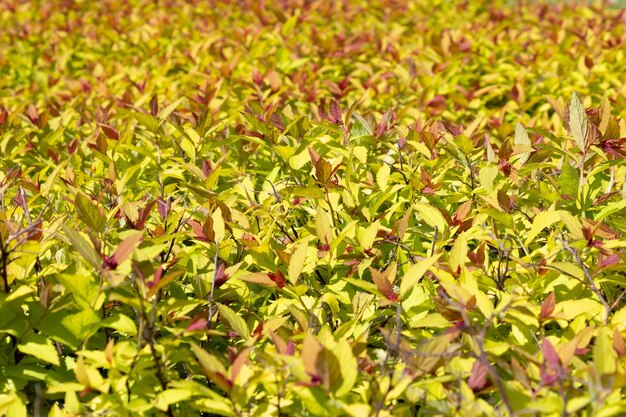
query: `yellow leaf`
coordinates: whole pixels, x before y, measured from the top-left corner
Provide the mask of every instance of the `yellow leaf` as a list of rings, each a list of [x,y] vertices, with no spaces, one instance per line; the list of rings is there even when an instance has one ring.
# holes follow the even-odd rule
[[[559,212],[560,218],[563,223],[567,228],[570,231],[572,239],[576,240],[585,239],[582,231],[582,225],[580,221],[574,216],[570,213],[561,209]]]
[[[385,191],[387,187],[390,173],[390,167],[385,163],[383,163],[376,176],[376,181],[382,191]]]
[[[601,120],[598,128],[602,136],[604,136],[607,130],[609,124],[611,113],[610,101],[609,101],[607,96],[604,96],[600,107],[600,114]]]
[[[375,221],[368,226],[360,235],[361,235],[359,240],[361,244],[364,249],[371,249],[375,239],[378,231],[380,227],[380,221]]]
[[[438,259],[442,254],[438,254],[425,259],[424,259],[417,263],[412,265],[407,271],[402,278],[400,285],[400,293],[403,298],[408,291],[410,289],[416,284],[429,269]]]
[[[447,223],[443,216],[439,210],[432,206],[426,203],[419,202],[414,204],[416,211],[424,222],[430,226],[434,228],[436,227],[440,233],[447,227]]]
[[[489,192],[494,191],[494,181],[497,176],[499,171],[496,166],[487,166],[480,169],[479,174],[479,179],[482,186]]]
[[[301,272],[304,266],[306,258],[308,246],[308,240],[305,240],[297,247],[291,257],[289,263],[288,272],[288,276],[291,283],[295,285],[297,282]]]
[[[530,148],[531,146],[531,142],[529,138],[528,134],[526,130],[522,124],[518,122],[515,129],[515,133],[514,144],[517,145]],[[519,161],[522,165],[527,161],[530,156],[530,152],[524,152],[519,155]]]
[[[467,239],[465,232],[459,234],[449,254],[449,262],[453,273],[459,269],[459,267],[464,265],[468,250]]]
[[[561,219],[559,212],[552,210],[548,211],[542,212],[535,216],[531,229],[528,233],[526,240],[526,245],[530,244],[541,231],[546,228],[557,222]]]
[[[574,140],[576,144],[581,151],[585,151],[587,144],[587,139],[589,127],[587,118],[584,107],[578,95],[574,92],[572,95],[569,105],[569,126]]]
[[[215,242],[219,245],[219,243],[223,241],[225,236],[225,226],[222,214],[221,208],[218,207],[214,212],[212,216],[213,224],[213,229],[215,238]]]
[[[316,216],[316,230],[318,238],[324,243],[330,244],[332,237],[332,231],[329,218],[327,214],[324,209],[318,206]]]

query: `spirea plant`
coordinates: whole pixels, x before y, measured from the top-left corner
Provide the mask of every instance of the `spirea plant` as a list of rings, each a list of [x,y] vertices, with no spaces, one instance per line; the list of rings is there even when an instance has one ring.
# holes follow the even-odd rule
[[[0,9],[0,416],[227,416],[618,416],[626,414],[626,237],[626,89],[623,75],[626,62],[625,12],[609,2],[581,3],[422,0],[332,1],[182,1],[112,0],[100,2],[5,2]]]

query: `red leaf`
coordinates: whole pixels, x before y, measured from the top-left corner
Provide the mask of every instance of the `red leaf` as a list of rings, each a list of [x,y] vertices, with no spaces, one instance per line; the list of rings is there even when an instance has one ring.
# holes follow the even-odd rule
[[[471,209],[472,200],[469,200],[464,203],[460,205],[455,214],[452,220],[452,225],[457,225],[461,224]]]
[[[143,229],[149,215],[153,207],[156,203],[156,200],[153,200],[147,204],[139,213],[138,219],[136,223],[135,224],[135,229],[139,230]]]
[[[193,331],[198,331],[203,330],[207,328],[207,320],[203,318],[201,318],[196,321],[192,321],[192,323],[190,323],[186,329],[186,331],[192,332]]]
[[[599,264],[599,269],[603,269],[613,265],[621,262],[621,258],[616,254],[614,253],[602,259]]]
[[[342,124],[342,113],[338,103],[334,100],[330,103],[329,114],[327,118],[327,119],[333,123],[340,124]]]
[[[626,348],[625,343],[620,331],[616,327],[614,330],[613,346],[614,350],[618,353],[619,356],[623,356],[626,352]]]
[[[277,270],[276,273],[268,273],[269,278],[273,281],[275,282],[278,287],[278,288],[282,288],[286,285],[286,280],[283,274],[280,270]]]
[[[473,366],[468,382],[469,387],[475,392],[480,391],[487,386],[487,380],[488,368],[481,360],[477,359]]]
[[[232,365],[231,370],[231,382],[234,383],[237,376],[243,366],[249,358],[249,354],[252,348],[251,347],[247,347],[240,352],[237,356]]]
[[[207,237],[202,224],[196,220],[190,220],[186,223],[190,225],[194,233],[196,239],[204,241],[208,241],[208,237]]]
[[[125,261],[130,255],[136,247],[140,244],[143,239],[143,233],[134,233],[123,240],[113,254],[113,258],[118,265]]]
[[[4,106],[0,106],[0,125],[4,124],[8,117],[8,111]]]
[[[559,358],[557,352],[548,340],[544,336],[542,339],[542,343],[541,347],[544,361],[541,367],[541,384],[551,386],[557,381],[562,370]]]
[[[546,298],[542,304],[541,308],[541,312],[540,315],[542,320],[544,320],[550,317],[554,311],[556,302],[555,293],[553,290]]]
[[[158,198],[157,201],[157,209],[162,219],[162,220],[166,220],[171,209],[171,201],[168,197],[168,199],[166,203],[162,198]]]
[[[392,114],[392,113],[391,109],[388,109],[384,114],[379,124],[377,125],[375,133],[375,137],[378,138],[387,133],[389,129],[389,122],[391,118]]]
[[[119,138],[119,133],[116,129],[111,126],[103,124],[100,124],[100,127],[103,133],[109,138],[113,140],[118,140]]]
[[[157,97],[155,94],[151,99],[149,103],[150,112],[153,117],[156,117],[158,114],[159,107]]]
[[[228,279],[229,275],[225,273],[225,264],[222,262],[220,262],[215,273],[215,284],[217,288],[221,287]]]
[[[39,118],[39,114],[37,109],[34,104],[31,103],[26,109],[24,113],[33,124],[36,124]]]
[[[560,368],[560,363],[559,358],[556,351],[547,338],[546,339],[544,335],[542,338],[542,351],[544,358],[544,363],[555,367]]]

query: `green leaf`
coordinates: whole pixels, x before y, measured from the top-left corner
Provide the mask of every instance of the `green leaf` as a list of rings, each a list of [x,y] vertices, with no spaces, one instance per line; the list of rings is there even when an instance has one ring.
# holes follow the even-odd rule
[[[567,161],[563,165],[561,174],[559,178],[558,177],[560,189],[561,194],[568,195],[572,197],[577,198],[579,190],[579,178],[578,171],[571,165]]]
[[[335,395],[339,398],[350,393],[352,389],[357,381],[359,372],[358,364],[350,345],[345,339],[341,339],[332,350],[339,361],[342,380],[340,387],[336,390]]]
[[[100,211],[93,202],[93,201],[81,192],[77,192],[75,200],[77,209],[80,218],[91,230],[99,232],[104,231],[105,222],[103,216]]]
[[[616,353],[613,348],[613,336],[611,332],[608,328],[599,328],[596,337],[592,352],[594,368],[599,375],[615,374],[617,367],[617,362]]]
[[[325,195],[323,189],[319,187],[315,186],[291,186],[283,189],[278,192],[283,196],[288,196],[303,197],[317,199],[322,199]]]
[[[102,264],[100,257],[92,245],[85,239],[78,232],[66,225],[62,223],[61,227],[64,233],[69,240],[73,247],[79,252],[82,257],[86,260],[97,270],[101,270]]]
[[[610,203],[599,212],[598,212],[594,218],[597,221],[601,221],[613,214],[623,210],[626,208],[626,199],[622,199],[622,200],[615,202]]]
[[[241,316],[225,305],[217,303],[217,305],[221,316],[226,320],[229,325],[236,333],[247,341],[251,340],[250,339],[250,334],[247,325]]]

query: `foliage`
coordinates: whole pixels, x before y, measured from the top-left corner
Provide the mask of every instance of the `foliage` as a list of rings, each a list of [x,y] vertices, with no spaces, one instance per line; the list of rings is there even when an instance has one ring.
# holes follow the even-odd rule
[[[506,1],[177,1],[6,2],[0,16],[0,277],[0,416],[150,415],[193,416],[579,415],[608,416],[626,414],[625,280],[626,182],[626,113],[624,13],[605,4],[505,6]]]

